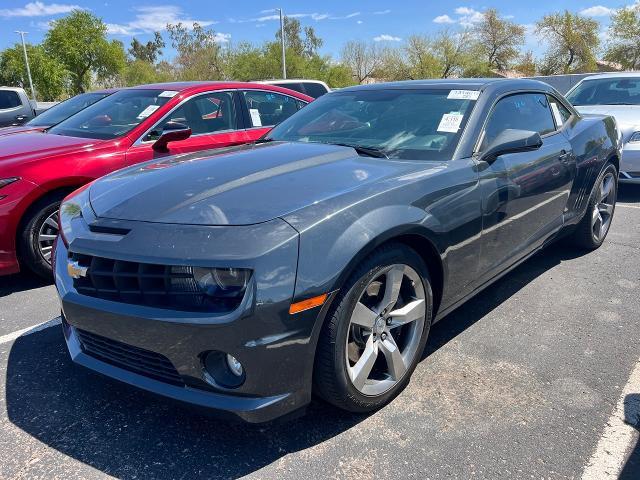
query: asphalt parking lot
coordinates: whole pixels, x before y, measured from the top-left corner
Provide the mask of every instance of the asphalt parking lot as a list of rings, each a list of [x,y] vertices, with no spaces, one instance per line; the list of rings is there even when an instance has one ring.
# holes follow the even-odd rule
[[[54,288],[26,275],[0,278],[0,478],[235,478],[246,475],[257,478],[611,478],[640,479],[640,446],[638,442],[640,386],[633,382],[640,357],[640,188],[622,188],[610,236],[600,250],[583,256],[560,244],[549,247],[440,322],[433,329],[426,353],[408,388],[389,406],[370,416],[350,416],[315,400],[305,417],[286,423],[252,426],[223,422],[101,377],[70,364],[59,325],[49,321],[59,312]],[[616,471],[602,467],[608,462],[615,464]]]

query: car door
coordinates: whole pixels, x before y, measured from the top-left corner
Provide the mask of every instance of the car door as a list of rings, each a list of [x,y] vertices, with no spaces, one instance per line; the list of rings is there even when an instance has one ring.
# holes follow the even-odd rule
[[[256,140],[266,133],[273,127],[298,111],[307,104],[303,101],[288,95],[266,90],[243,90],[240,96],[247,126],[247,133],[251,141]]]
[[[131,164],[165,156],[244,144],[248,142],[249,136],[245,131],[237,97],[237,91],[229,90],[202,93],[195,95],[183,101],[173,109],[137,140],[127,152],[127,162]],[[178,123],[190,128],[192,132],[190,137],[184,140],[168,143],[168,152],[159,152],[153,149],[153,144],[160,136],[168,123]]]
[[[561,125],[557,124],[547,96],[543,93],[532,92],[512,94],[498,100],[490,112],[482,134],[479,149],[479,159],[482,153],[500,133],[507,129],[535,131],[542,136],[542,146],[537,150],[502,155],[490,164],[480,160],[479,166],[481,187],[483,194],[483,234],[480,272],[485,273],[480,280],[486,280],[527,254],[542,243],[549,235],[561,227],[568,198],[575,175],[575,162],[570,143],[561,132]]]

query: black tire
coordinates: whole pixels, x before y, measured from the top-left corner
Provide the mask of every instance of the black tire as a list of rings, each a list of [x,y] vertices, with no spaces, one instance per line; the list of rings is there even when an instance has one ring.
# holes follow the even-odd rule
[[[321,331],[318,343],[314,371],[314,392],[328,402],[344,410],[359,413],[370,412],[380,408],[388,403],[404,389],[422,356],[431,324],[433,298],[428,269],[421,257],[412,249],[402,243],[390,243],[379,248],[370,254],[358,267],[349,278],[334,302]],[[413,360],[407,367],[406,373],[390,390],[377,396],[363,395],[352,383],[347,372],[346,343],[352,313],[364,290],[387,266],[401,263],[413,268],[422,279],[425,293],[425,319],[423,331]]]
[[[40,250],[38,238],[40,230],[44,223],[50,215],[59,209],[60,203],[66,194],[63,192],[50,194],[44,197],[31,206],[24,217],[18,236],[18,252],[21,262],[33,272],[46,280],[51,281],[53,277],[51,265],[43,256]]]
[[[608,233],[615,211],[615,205],[618,189],[618,173],[614,164],[609,161],[596,180],[587,205],[585,214],[572,233],[567,239],[569,244],[584,250],[594,250],[600,247],[604,241]],[[611,175],[613,176],[613,207],[606,231],[600,238],[596,238],[593,230],[592,217],[593,212],[600,199],[600,187],[604,178]]]

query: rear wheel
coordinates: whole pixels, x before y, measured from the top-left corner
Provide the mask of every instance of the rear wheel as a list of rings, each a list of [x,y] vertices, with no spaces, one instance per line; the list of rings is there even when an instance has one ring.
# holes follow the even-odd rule
[[[366,259],[349,280],[321,332],[314,375],[316,390],[325,400],[341,408],[356,412],[367,412],[382,407],[404,389],[423,352],[431,322],[432,294],[427,269],[422,259],[416,252],[402,244],[391,244],[379,249]]]
[[[45,197],[33,205],[26,217],[18,241],[18,249],[22,262],[31,270],[47,280],[51,280],[52,276],[51,262],[54,242],[58,234],[58,216],[59,206],[64,194],[61,193]]]
[[[590,250],[597,249],[604,241],[609,231],[614,214],[618,187],[616,167],[611,163],[609,163],[599,177],[590,198],[585,215],[574,231],[570,239],[574,245]]]

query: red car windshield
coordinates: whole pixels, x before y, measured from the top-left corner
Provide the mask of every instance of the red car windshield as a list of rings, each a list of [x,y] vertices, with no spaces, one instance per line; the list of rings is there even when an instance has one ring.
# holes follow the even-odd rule
[[[48,130],[49,133],[59,135],[107,140],[113,139],[123,136],[136,127],[159,108],[169,101],[176,92],[170,92],[159,90],[134,89],[117,92],[90,106]]]

